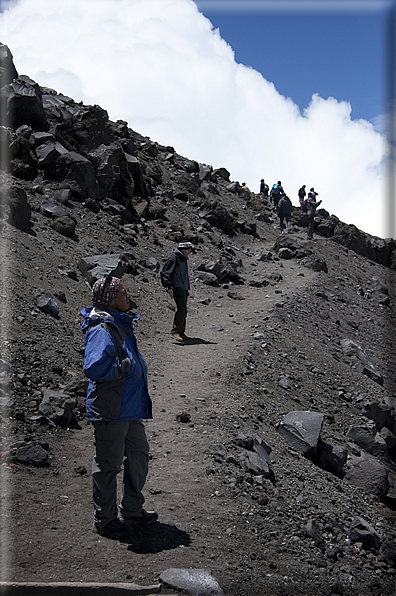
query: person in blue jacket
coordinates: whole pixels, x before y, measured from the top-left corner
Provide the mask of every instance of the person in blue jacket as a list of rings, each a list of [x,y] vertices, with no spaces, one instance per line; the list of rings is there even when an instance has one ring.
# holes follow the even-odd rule
[[[130,307],[130,296],[120,279],[109,275],[96,281],[92,288],[93,308],[85,308],[80,311],[84,318],[82,329],[85,335],[84,374],[89,378],[86,404],[87,419],[94,425],[96,452],[92,463],[93,486],[93,498],[95,513],[93,531],[109,538],[119,539],[129,537],[132,533],[132,527],[139,524],[146,525],[158,520],[158,513],[143,510],[144,497],[142,493],[148,471],[149,447],[142,419],[152,419],[152,405],[148,390],[146,362],[137,347],[132,325],[133,317],[127,313]],[[123,465],[123,488],[119,518],[117,508],[117,476]]]

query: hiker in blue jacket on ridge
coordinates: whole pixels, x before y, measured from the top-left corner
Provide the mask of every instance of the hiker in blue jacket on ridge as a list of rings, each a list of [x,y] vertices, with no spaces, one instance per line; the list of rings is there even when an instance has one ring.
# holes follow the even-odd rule
[[[144,497],[142,491],[148,471],[149,447],[142,419],[152,419],[152,405],[148,390],[146,362],[137,347],[132,325],[133,320],[138,320],[127,313],[130,307],[130,296],[120,279],[109,275],[96,281],[92,287],[93,307],[81,309],[83,318],[82,329],[85,335],[84,374],[89,378],[86,404],[87,419],[94,425],[96,452],[92,464],[93,486],[93,498],[95,513],[93,531],[109,538],[119,539],[129,537],[132,533],[132,526],[146,525],[159,519],[157,513],[143,510]],[[117,510],[117,475],[123,466],[123,488],[119,518]]]

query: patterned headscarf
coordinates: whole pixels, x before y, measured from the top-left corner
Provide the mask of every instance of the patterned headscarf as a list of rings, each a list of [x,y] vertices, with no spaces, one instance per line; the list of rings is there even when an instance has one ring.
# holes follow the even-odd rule
[[[99,306],[107,306],[116,298],[119,288],[120,283],[120,279],[112,276],[108,275],[104,278],[100,279],[95,282],[92,288],[92,293],[93,301],[94,305]]]

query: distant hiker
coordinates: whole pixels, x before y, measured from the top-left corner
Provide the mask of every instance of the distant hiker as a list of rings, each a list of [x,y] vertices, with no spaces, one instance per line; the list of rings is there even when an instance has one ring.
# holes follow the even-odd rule
[[[133,317],[127,313],[130,306],[130,296],[120,279],[109,275],[94,282],[92,290],[93,307],[80,310],[84,318],[82,329],[85,335],[84,374],[89,378],[86,404],[87,417],[94,427],[96,454],[92,463],[93,485],[93,500],[95,512],[93,531],[107,538],[119,539],[129,537],[132,533],[132,526],[150,524],[158,519],[158,513],[145,511],[142,507],[145,500],[142,491],[148,471],[149,448],[142,419],[152,418],[152,405],[148,391],[146,362],[137,347],[132,325]],[[122,499],[119,518],[117,512],[117,475],[124,466]]]
[[[314,191],[314,188],[311,188],[306,201],[307,209],[308,220],[307,239],[313,239],[314,227],[314,221],[317,207],[321,204],[322,201],[316,202],[316,197],[318,193]]]
[[[242,189],[244,196],[245,194],[245,197],[249,195],[250,195],[250,191],[248,187],[247,187],[245,182],[243,182],[241,187],[241,191]]]
[[[308,199],[309,197],[314,198],[315,202],[316,200],[316,198],[319,193],[315,191],[313,187],[312,187],[309,192],[308,195]]]
[[[185,334],[187,310],[187,301],[190,288],[188,270],[188,256],[193,248],[192,242],[180,242],[177,247],[164,265],[161,274],[162,285],[166,288],[168,293],[174,300],[176,304],[176,311],[174,317],[171,333],[173,337],[177,342],[182,343],[191,339]]]
[[[276,182],[271,189],[270,194],[270,199],[272,200],[275,210],[281,197],[285,194],[281,184],[281,181]]]
[[[290,223],[293,206],[288,196],[285,195],[281,197],[278,203],[277,209],[277,213],[280,220],[280,230],[282,231],[287,226],[288,229],[290,229],[291,223]],[[286,221],[286,226],[285,225],[283,219],[287,220]]]
[[[298,191],[299,202],[302,210],[303,210],[305,213],[307,209],[306,208],[305,198],[306,194],[306,185],[303,185]]]
[[[260,194],[267,198],[269,197],[269,188],[268,184],[266,184],[264,179],[261,179],[260,184]]]

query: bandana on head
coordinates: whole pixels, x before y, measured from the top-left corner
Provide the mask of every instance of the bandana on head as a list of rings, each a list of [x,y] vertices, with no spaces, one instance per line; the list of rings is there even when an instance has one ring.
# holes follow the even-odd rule
[[[92,295],[94,304],[100,306],[107,306],[116,298],[119,288],[120,283],[120,279],[109,275],[104,278],[100,279],[95,282],[92,288]]]

